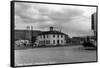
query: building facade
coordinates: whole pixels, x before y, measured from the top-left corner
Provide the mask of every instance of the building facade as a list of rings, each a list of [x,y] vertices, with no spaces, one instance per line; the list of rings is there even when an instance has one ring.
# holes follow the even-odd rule
[[[39,46],[44,46],[42,45],[47,46],[54,46],[65,45],[66,43],[65,36],[67,35],[59,31],[53,30],[53,27],[50,27],[50,31],[46,31],[41,33],[37,36],[37,42]]]
[[[92,13],[91,19],[92,17],[91,21],[92,19],[92,27],[91,27],[94,33],[94,37],[98,38],[97,37],[97,12],[93,14]]]

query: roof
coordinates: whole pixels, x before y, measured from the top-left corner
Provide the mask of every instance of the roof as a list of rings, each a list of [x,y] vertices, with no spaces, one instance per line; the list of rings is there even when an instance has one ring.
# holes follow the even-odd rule
[[[38,35],[42,35],[53,34],[57,34],[66,35],[66,34],[59,31],[46,31],[41,33]]]
[[[15,40],[17,40],[18,39],[19,40],[19,39],[31,39],[31,35],[30,35],[32,31],[32,35],[34,37],[38,36],[38,34],[40,34],[42,31],[39,31],[39,30],[15,30],[14,32],[15,32]],[[30,36],[29,35],[30,35]]]

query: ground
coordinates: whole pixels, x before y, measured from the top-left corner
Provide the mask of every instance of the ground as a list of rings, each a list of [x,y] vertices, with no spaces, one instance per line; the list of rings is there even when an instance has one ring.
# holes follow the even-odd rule
[[[15,64],[16,66],[27,65],[32,65],[45,64],[49,64],[60,63],[64,63],[79,62],[83,62],[92,61],[96,61],[96,50],[86,50],[80,45],[76,45],[78,46],[70,46],[58,47],[44,48],[34,48],[22,50],[15,50]]]

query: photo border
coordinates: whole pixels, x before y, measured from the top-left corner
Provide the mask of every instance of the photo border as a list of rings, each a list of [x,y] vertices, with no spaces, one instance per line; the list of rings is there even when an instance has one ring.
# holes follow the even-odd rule
[[[58,3],[48,2],[44,2],[30,1],[10,1],[10,10],[11,14],[10,12],[11,16],[10,18],[11,24],[10,25],[11,29],[10,27],[10,34],[11,32],[10,37],[10,46],[11,44],[10,49],[10,66],[13,67],[24,67],[37,66],[41,66],[54,65],[68,64],[75,64],[79,63],[77,64],[83,63],[87,63],[98,62],[98,5],[90,5],[76,4],[72,4]],[[14,27],[15,26],[14,23],[15,25],[14,20],[14,16],[15,16],[14,12],[15,12],[14,8],[15,4],[13,3],[17,2],[30,3],[36,3],[45,4],[49,4],[62,5],[69,5],[73,6],[71,5],[76,6],[81,6],[92,7],[96,7],[96,9],[97,15],[96,13],[97,19],[96,18],[97,22],[97,25],[96,23],[97,27],[96,26],[97,30],[97,43],[96,56],[96,61],[92,61],[80,62],[75,62],[65,63],[61,63],[47,64],[33,65],[27,65],[19,66],[15,66],[15,59],[14,50],[15,46],[14,48],[14,43],[15,37],[14,39],[15,34]]]

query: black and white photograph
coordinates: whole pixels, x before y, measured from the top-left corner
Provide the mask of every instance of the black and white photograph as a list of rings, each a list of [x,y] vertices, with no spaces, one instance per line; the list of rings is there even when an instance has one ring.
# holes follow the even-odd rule
[[[98,48],[97,41],[98,41],[97,36],[97,6],[87,5],[79,5],[69,4],[51,3],[33,2],[27,2],[13,1],[13,3],[14,7],[12,8],[14,11],[13,21],[14,27],[13,43],[15,43],[11,46],[14,47],[14,66],[25,66],[34,65],[32,66],[39,65],[43,65],[62,64],[81,63],[88,62],[97,62],[97,46]]]

